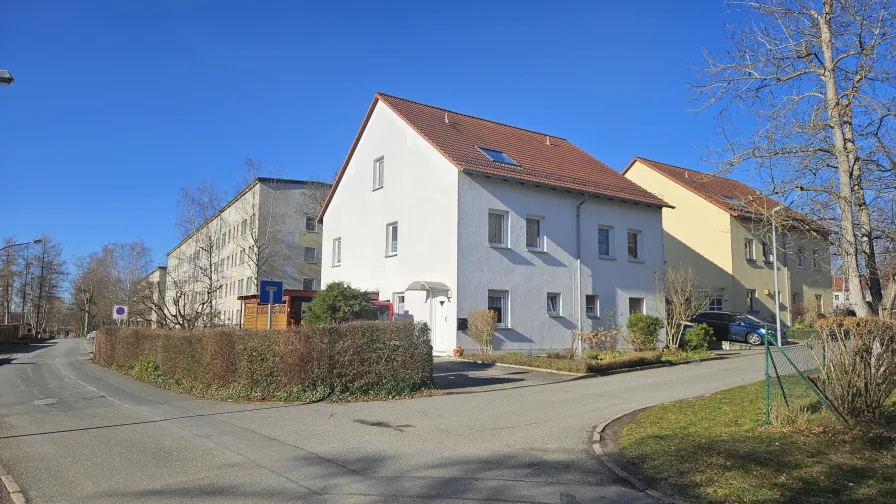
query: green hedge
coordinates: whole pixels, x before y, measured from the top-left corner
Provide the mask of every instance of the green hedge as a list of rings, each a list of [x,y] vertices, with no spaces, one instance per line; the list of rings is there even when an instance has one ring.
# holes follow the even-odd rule
[[[386,322],[367,321],[333,325],[303,326],[280,331],[265,331],[230,329],[210,329],[194,331],[171,331],[135,328],[107,328],[97,333],[95,359],[99,364],[126,371],[140,379],[185,393],[221,399],[308,401],[312,400],[393,397],[410,395],[432,386],[432,350],[428,325],[405,321]]]
[[[554,358],[514,354],[464,354],[462,359],[496,364],[507,364],[581,374],[598,373],[627,368],[646,366],[660,363],[662,356],[661,352],[638,352],[622,353],[612,359],[598,361],[582,358],[576,359]]]

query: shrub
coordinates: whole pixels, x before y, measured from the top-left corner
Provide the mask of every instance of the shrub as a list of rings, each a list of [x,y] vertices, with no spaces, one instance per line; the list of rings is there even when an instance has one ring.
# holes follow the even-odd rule
[[[688,351],[693,351],[708,350],[709,346],[709,342],[713,337],[713,331],[711,327],[704,323],[698,323],[690,330],[685,333],[685,349]]]
[[[657,345],[657,340],[660,330],[664,327],[663,318],[637,313],[629,315],[626,325],[629,339],[635,350],[641,352],[646,351],[655,350]]]
[[[470,339],[478,346],[479,352],[487,354],[492,352],[492,345],[493,337],[496,327],[497,313],[491,310],[475,309],[468,312],[468,331]]]
[[[886,400],[896,391],[896,322],[875,318],[834,317],[817,320],[816,327],[824,336],[824,361],[820,367],[819,384],[837,410],[846,417],[857,420],[873,420],[879,418],[885,407]]]
[[[582,358],[576,359],[543,357],[528,355],[498,354],[465,354],[462,358],[468,360],[491,363],[514,365],[580,374],[605,372],[620,369],[653,365],[661,362],[661,352],[655,351],[651,352],[636,352],[620,353],[614,358],[606,360],[591,360]]]
[[[339,323],[358,320],[365,320],[371,318],[375,312],[369,296],[365,291],[353,288],[348,284],[343,282],[331,282],[323,290],[319,291],[310,304],[303,322],[312,325],[316,324]]]
[[[111,367],[127,370],[136,378],[179,391],[219,399],[308,401],[365,397],[395,397],[408,395],[432,386],[432,348],[427,324],[408,321],[385,322],[360,321],[350,323],[303,326],[277,331],[218,329],[183,331],[113,328],[105,329],[97,335],[95,362]]]

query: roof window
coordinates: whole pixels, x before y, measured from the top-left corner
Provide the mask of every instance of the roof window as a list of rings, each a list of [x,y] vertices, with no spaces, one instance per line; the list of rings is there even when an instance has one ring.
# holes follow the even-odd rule
[[[477,146],[478,149],[491,160],[497,162],[505,164],[515,165],[519,166],[519,164],[502,151],[495,150],[486,148],[485,147]]]

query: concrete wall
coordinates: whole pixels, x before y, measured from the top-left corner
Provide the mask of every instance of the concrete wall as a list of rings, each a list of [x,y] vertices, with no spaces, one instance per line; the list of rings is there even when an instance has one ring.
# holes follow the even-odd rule
[[[406,307],[416,320],[433,323],[433,317],[439,316],[440,328],[433,328],[435,350],[439,353],[449,353],[456,345],[453,330],[456,326],[457,266],[458,262],[457,250],[458,170],[424,139],[386,106],[379,102],[375,108],[323,219],[323,257],[322,284],[343,280],[358,288],[379,293],[379,299],[391,301],[414,281],[438,281],[451,287],[451,295],[435,299],[422,292],[406,293]],[[399,229],[398,254],[386,257],[386,225],[398,221]],[[381,189],[373,190],[374,161],[381,157],[385,160],[384,183]],[[342,261],[340,266],[333,266],[333,241],[340,237],[342,245]],[[433,313],[435,304],[445,313]],[[436,339],[436,330],[444,336]]]
[[[584,295],[599,294],[601,318],[581,318],[585,330],[616,322],[623,327],[628,315],[628,297],[644,298],[647,313],[654,314],[663,308],[655,305],[654,282],[656,271],[663,269],[662,220],[660,209],[590,197],[581,210],[582,298],[580,304],[576,298],[576,207],[583,195],[481,176],[461,174],[458,225],[458,315],[465,318],[470,310],[487,308],[488,290],[509,290],[509,328],[497,330],[494,342],[496,351],[519,351],[534,353],[569,348],[578,317],[577,310],[584,312]],[[508,248],[495,248],[488,245],[487,224],[489,209],[508,212]],[[528,215],[542,218],[541,228],[547,244],[544,252],[527,251],[525,240],[525,220]],[[615,260],[598,259],[598,225],[615,226]],[[626,237],[628,228],[642,231],[643,261],[634,262],[627,260]],[[559,316],[549,316],[546,309],[548,292],[561,294],[561,312]],[[460,331],[458,336],[461,346],[471,349],[476,346]]]

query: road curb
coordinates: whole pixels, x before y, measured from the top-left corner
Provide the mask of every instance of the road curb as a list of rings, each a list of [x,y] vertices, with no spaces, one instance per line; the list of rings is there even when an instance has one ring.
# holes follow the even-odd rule
[[[460,358],[455,358],[455,360],[460,361],[498,366],[519,369],[557,374],[570,376],[569,379],[553,383],[562,383],[566,381],[570,381],[607,376],[632,372],[684,365],[728,359],[737,357],[717,356],[701,359],[695,359],[677,362],[664,362],[643,366],[629,367],[593,373],[579,373],[560,371],[549,369],[485,361]]]
[[[6,474],[4,469],[0,468],[0,473],[5,473],[0,475],[0,479],[3,483],[14,504],[28,504],[21,489],[12,476],[8,474]]]
[[[600,460],[616,474],[628,482],[639,491],[649,495],[664,503],[671,504],[684,504],[683,502],[668,496],[656,490],[651,488],[639,479],[625,471],[615,462],[615,453],[607,453],[602,446],[603,438],[602,434],[606,426],[622,417],[638,411],[644,410],[649,408],[636,408],[618,415],[596,426],[594,429],[592,437],[592,448]]]

